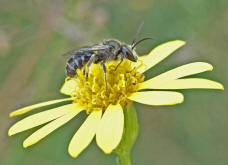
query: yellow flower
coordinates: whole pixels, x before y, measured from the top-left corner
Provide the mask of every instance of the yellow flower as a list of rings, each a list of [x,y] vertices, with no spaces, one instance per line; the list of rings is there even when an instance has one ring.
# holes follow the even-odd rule
[[[196,62],[184,65],[168,71],[144,82],[143,73],[158,63],[171,54],[176,50],[184,45],[185,41],[175,40],[160,45],[153,49],[148,55],[140,57],[137,64],[126,60],[115,70],[116,66],[119,62],[112,62],[106,63],[107,71],[107,90],[104,81],[104,74],[100,65],[94,64],[90,67],[90,73],[87,81],[82,71],[78,69],[76,78],[67,78],[60,91],[61,93],[71,96],[68,98],[50,101],[29,106],[10,113],[11,117],[23,114],[32,110],[45,106],[61,102],[71,101],[71,103],[29,116],[14,124],[9,130],[8,134],[10,136],[37,126],[47,123],[46,125],[36,131],[22,143],[25,148],[36,143],[61,126],[66,123],[74,117],[80,112],[86,110],[88,117],[72,138],[68,148],[69,154],[73,157],[77,157],[90,143],[95,136],[98,145],[106,154],[110,153],[117,147],[121,140],[124,127],[124,117],[123,108],[132,101],[153,106],[172,105],[182,103],[184,99],[183,94],[170,90],[179,89],[208,88],[209,89],[224,89],[222,84],[217,82],[201,78],[183,78],[185,77],[207,71],[211,71],[214,68],[210,64],[203,62]],[[153,91],[147,90],[152,88]]]

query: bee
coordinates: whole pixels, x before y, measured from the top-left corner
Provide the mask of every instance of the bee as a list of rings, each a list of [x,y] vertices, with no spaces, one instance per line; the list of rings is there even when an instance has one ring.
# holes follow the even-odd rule
[[[73,50],[63,55],[70,56],[69,60],[67,61],[66,68],[66,72],[67,76],[71,77],[75,77],[76,75],[76,70],[78,69],[82,69],[86,64],[85,70],[84,72],[87,79],[88,79],[89,69],[92,63],[99,64],[100,64],[103,69],[104,73],[104,78],[106,85],[106,89],[107,87],[107,70],[105,64],[106,62],[120,60],[120,61],[116,67],[116,70],[120,64],[121,65],[124,59],[127,59],[133,62],[137,62],[138,57],[134,49],[138,44],[145,40],[152,39],[151,37],[144,38],[136,42],[136,39],[143,25],[143,21],[139,27],[135,35],[131,45],[128,45],[120,41],[115,39],[111,39],[105,40],[102,43],[89,46],[82,47],[78,49]]]

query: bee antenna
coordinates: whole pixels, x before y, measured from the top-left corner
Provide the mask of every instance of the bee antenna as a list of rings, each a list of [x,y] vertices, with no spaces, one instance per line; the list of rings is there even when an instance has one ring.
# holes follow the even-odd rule
[[[139,33],[141,30],[144,24],[144,22],[143,20],[137,30],[132,42],[131,46],[133,46]]]
[[[149,37],[145,37],[147,38],[144,38],[136,42],[135,44],[131,45],[132,49],[132,51],[135,47],[137,45],[143,41],[147,40],[151,40],[153,39]]]

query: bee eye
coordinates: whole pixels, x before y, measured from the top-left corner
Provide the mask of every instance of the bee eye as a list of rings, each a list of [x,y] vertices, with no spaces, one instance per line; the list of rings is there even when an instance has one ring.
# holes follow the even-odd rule
[[[125,45],[123,45],[122,48],[122,52],[125,57],[126,58],[131,61],[136,62],[137,61],[137,57],[135,57],[130,49]]]
[[[125,53],[129,56],[133,55],[132,54],[132,52],[128,51]]]

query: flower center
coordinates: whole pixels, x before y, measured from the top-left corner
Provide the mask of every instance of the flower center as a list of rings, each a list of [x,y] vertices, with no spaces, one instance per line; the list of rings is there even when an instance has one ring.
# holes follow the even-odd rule
[[[89,73],[88,80],[86,78],[84,72],[85,67],[81,70],[77,69],[77,75],[73,78],[67,78],[66,82],[73,79],[77,84],[74,90],[71,95],[75,98],[74,102],[76,102],[80,104],[89,112],[96,110],[104,110],[111,104],[116,104],[118,103],[122,105],[123,108],[128,102],[127,97],[132,93],[136,92],[138,89],[138,84],[144,81],[144,75],[137,71],[138,67],[133,67],[133,63],[128,60],[124,60],[122,64],[116,69],[117,64],[118,66],[119,61],[113,61],[105,63],[107,70],[107,89],[105,83],[104,76],[104,72],[102,68],[99,64],[92,64],[89,69]]]

